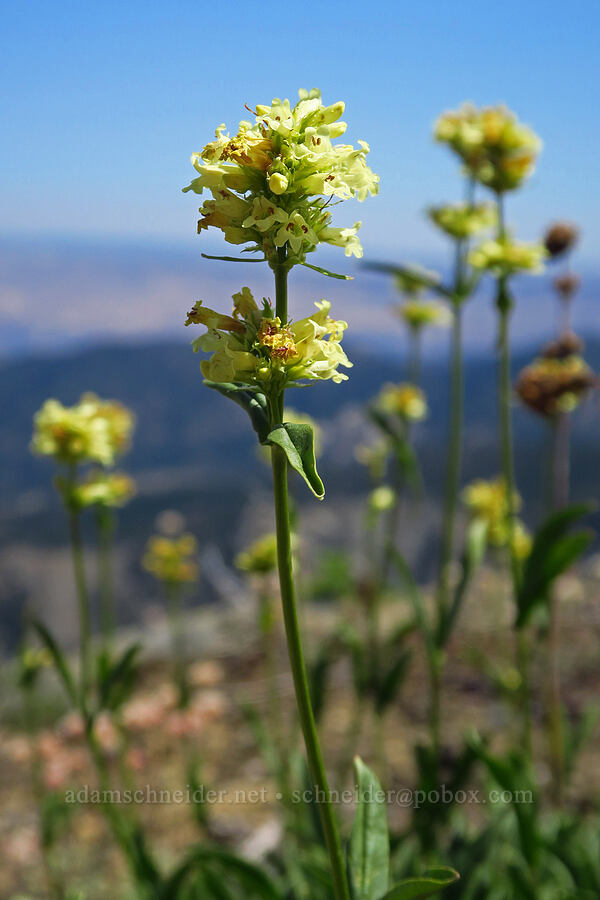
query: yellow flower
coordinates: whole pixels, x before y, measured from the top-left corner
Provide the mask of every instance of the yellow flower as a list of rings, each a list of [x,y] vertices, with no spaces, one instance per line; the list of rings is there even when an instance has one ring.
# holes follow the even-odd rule
[[[70,499],[80,508],[92,506],[122,507],[135,495],[136,487],[134,480],[124,472],[94,472],[72,490]]]
[[[371,512],[378,513],[385,512],[394,506],[396,499],[396,495],[393,489],[388,486],[384,485],[378,487],[371,491],[368,497],[368,505]]]
[[[186,533],[177,538],[170,538],[162,536],[153,536],[148,542],[146,551],[142,559],[142,567],[164,583],[173,585],[193,582],[197,580],[199,571],[195,557],[197,550],[197,544],[195,538],[190,534]]]
[[[456,239],[463,240],[497,225],[497,211],[495,206],[491,204],[481,204],[475,205],[461,204],[432,207],[427,211],[431,221],[447,234]]]
[[[198,323],[205,324],[210,330],[192,343],[195,351],[202,350],[212,355],[201,363],[201,371],[208,380],[216,382],[240,382],[268,388],[274,377],[287,386],[307,380],[321,380],[330,379],[337,383],[348,377],[338,371],[340,366],[348,367],[352,365],[340,345],[347,323],[329,317],[330,304],[325,300],[315,303],[317,313],[295,322],[282,323],[266,299],[260,310],[248,288],[243,288],[241,293],[234,295],[233,316],[226,316],[205,307],[199,301],[188,315],[186,325]]]
[[[547,250],[540,244],[517,242],[507,236],[501,239],[485,241],[470,252],[468,259],[470,264],[475,268],[488,271],[497,276],[509,276],[520,272],[536,274],[542,272],[544,268],[543,263],[547,256]]]
[[[114,460],[115,448],[108,421],[105,417],[99,416],[96,402],[82,399],[79,403],[71,407],[66,407],[54,399],[48,399],[34,417],[34,431],[31,446],[32,451],[37,454],[53,456],[57,461],[70,464],[97,462],[110,466]]]
[[[376,399],[376,406],[381,412],[396,415],[407,421],[418,421],[424,419],[428,413],[426,398],[422,390],[413,384],[405,383],[398,384],[385,384]]]
[[[501,476],[493,480],[475,480],[462,491],[462,500],[469,510],[471,517],[485,522],[488,527],[487,535],[489,542],[492,546],[501,547],[507,545],[511,531],[510,525],[508,497],[505,480]],[[518,557],[522,559],[528,554],[531,547],[531,538],[523,522],[519,519],[515,519],[512,530],[515,550]],[[521,499],[516,490],[513,495],[512,513],[516,514],[521,508]]]
[[[257,539],[248,547],[237,555],[235,559],[235,563],[236,567],[243,571],[253,574],[267,574],[276,570],[277,564],[277,542],[275,533],[268,533]]]
[[[450,324],[451,316],[448,307],[440,301],[432,300],[408,299],[404,303],[396,305],[395,310],[397,314],[411,330],[418,332],[424,327],[429,326],[446,327]]]
[[[113,452],[115,456],[121,455],[130,449],[132,433],[135,425],[135,418],[131,411],[122,403],[112,400],[102,400],[92,393],[85,393],[82,397],[82,403],[96,404],[96,416],[105,420],[107,424],[111,443],[113,447]]]
[[[241,121],[236,136],[230,137],[223,124],[217,128],[214,141],[207,144],[201,152],[192,154],[192,163],[199,175],[183,190],[200,194],[209,189],[213,198],[202,206],[199,231],[209,227],[221,228],[227,241],[236,244],[248,243],[252,250],[262,251],[268,260],[274,260],[278,247],[286,247],[287,259],[293,264],[301,261],[323,241],[344,247],[346,254],[360,256],[362,252],[355,229],[331,228],[331,213],[325,202],[330,198],[362,200],[377,193],[379,179],[365,163],[370,147],[360,140],[357,147],[333,142],[346,131],[345,123],[338,121],[345,108],[341,101],[324,107],[319,91],[308,92],[301,90],[299,101],[292,107],[288,100],[274,99],[270,105],[257,104],[255,122]]]
[[[516,116],[504,106],[477,108],[470,104],[464,104],[460,109],[441,114],[434,127],[434,137],[440,142],[448,144],[464,163],[469,173],[484,185],[500,192],[517,188],[534,170],[537,157],[541,149],[541,141],[531,129],[519,122]]]

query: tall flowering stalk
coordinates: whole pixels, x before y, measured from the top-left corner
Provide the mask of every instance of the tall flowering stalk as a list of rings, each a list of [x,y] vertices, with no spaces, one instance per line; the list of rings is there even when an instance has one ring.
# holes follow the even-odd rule
[[[79,618],[79,679],[74,676],[67,661],[49,631],[39,622],[32,623],[51,654],[70,701],[76,706],[84,724],[84,734],[102,792],[109,792],[111,784],[110,768],[97,734],[97,719],[104,707],[114,711],[111,694],[117,681],[130,682],[139,646],[128,647],[120,657],[113,659],[105,642],[102,653],[96,660],[92,640],[91,596],[85,571],[81,523],[82,514],[86,509],[113,508],[123,505],[133,494],[133,482],[128,476],[110,470],[119,455],[128,448],[134,421],[130,411],[117,402],[102,400],[93,394],[84,394],[76,405],[67,408],[55,399],[48,399],[35,416],[31,448],[34,453],[54,458],[58,473],[54,481],[68,518]],[[147,896],[158,879],[158,870],[145,845],[144,837],[136,821],[109,802],[103,802],[102,808],[116,841],[124,853],[143,896]],[[103,621],[112,619],[112,608],[104,610]]]
[[[325,492],[315,466],[313,430],[309,426],[284,422],[284,400],[287,387],[328,379],[339,382],[348,377],[338,370],[351,365],[340,344],[347,323],[330,318],[330,303],[317,302],[317,312],[302,320],[292,320],[288,310],[288,275],[293,266],[300,263],[328,275],[334,274],[306,262],[306,256],[324,242],[343,247],[347,256],[363,254],[357,234],[360,222],[349,228],[332,227],[329,205],[335,199],[364,198],[378,191],[378,178],[366,164],[368,145],[360,141],[358,147],[332,143],[346,131],[343,102],[324,107],[319,91],[301,91],[297,105],[276,99],[253,110],[254,122],[242,121],[234,138],[225,133],[225,125],[218,127],[215,140],[191,158],[199,176],[185,190],[213,195],[200,209],[199,232],[212,226],[220,229],[230,244],[247,244],[243,252],[258,252],[273,271],[275,284],[275,307],[265,298],[259,306],[247,287],[235,295],[232,316],[220,314],[196,303],[185,324],[204,324],[209,330],[195,342],[195,348],[212,354],[200,366],[208,384],[246,409],[261,442],[271,448],[279,578],[285,630],[300,722],[303,732],[311,779],[321,801],[319,811],[329,857],[335,900],[348,900],[350,895],[339,834],[332,805],[310,697],[294,589],[288,491],[288,467],[296,469],[319,499]]]
[[[545,248],[537,244],[516,243],[507,231],[505,220],[505,196],[507,192],[517,189],[533,171],[541,146],[539,138],[503,106],[479,109],[467,104],[458,110],[444,114],[439,120],[437,130],[439,139],[445,141],[461,158],[469,176],[494,193],[497,205],[497,234],[495,239],[485,241],[469,253],[468,260],[473,268],[492,274],[496,280],[496,307],[498,314],[499,400],[499,420],[502,466],[508,505],[508,550],[514,597],[518,598],[521,578],[521,566],[516,547],[514,498],[516,498],[512,433],[509,321],[514,303],[511,290],[511,281],[514,275],[524,272],[540,272],[546,253]],[[525,746],[531,752],[531,719],[529,689],[527,636],[524,630],[518,630],[519,659],[522,681],[523,734]]]

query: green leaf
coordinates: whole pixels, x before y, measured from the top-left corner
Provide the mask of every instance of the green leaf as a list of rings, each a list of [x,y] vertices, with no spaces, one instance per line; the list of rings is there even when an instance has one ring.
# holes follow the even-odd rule
[[[341,280],[353,280],[353,276],[344,275],[332,272],[322,267],[317,266],[304,262],[300,265],[302,265],[328,277],[330,277]]]
[[[141,644],[135,643],[125,649],[121,655],[110,667],[99,685],[99,701],[100,709],[105,708],[114,710],[123,703],[132,689],[137,667],[137,658],[141,650]]]
[[[463,558],[461,578],[455,590],[451,607],[441,615],[437,638],[437,647],[444,647],[449,639],[466,595],[471,579],[482,563],[486,551],[488,528],[486,521],[476,518],[470,523],[467,533]]]
[[[267,258],[258,259],[254,259],[242,258],[226,256],[217,256],[201,253],[202,257],[208,259],[224,261],[233,262],[250,263],[254,263],[265,262]]]
[[[272,430],[267,436],[265,442],[278,446],[283,450],[291,467],[298,472],[318,499],[323,499],[325,491],[323,484],[317,472],[314,448],[314,433],[311,426],[304,424],[283,423]]]
[[[399,688],[407,673],[409,664],[412,654],[411,649],[407,649],[400,652],[397,658],[383,678],[381,683],[378,687],[375,702],[376,708],[379,713],[383,713],[396,696],[398,692]]]
[[[436,867],[421,877],[407,879],[394,886],[381,900],[422,900],[433,896],[439,893],[447,887],[459,880],[460,876],[455,870],[448,867]]]
[[[215,390],[234,402],[247,412],[251,420],[252,425],[261,443],[266,443],[270,428],[266,397],[260,392],[247,385],[232,383],[218,383],[205,380],[204,384],[211,389]]]
[[[569,507],[551,515],[543,524],[536,533],[531,551],[525,562],[522,580],[517,599],[518,612],[515,627],[520,628],[527,624],[534,609],[547,600],[550,588],[554,580],[563,573],[585,552],[593,537],[593,533],[587,530],[581,530],[571,534],[566,533],[571,526],[594,508],[588,504],[580,504]]]
[[[30,622],[32,627],[36,632],[51,655],[56,668],[65,688],[67,694],[72,703],[76,705],[78,701],[76,683],[65,657],[47,628],[41,621],[34,619]]]
[[[418,280],[423,286],[428,288],[442,296],[451,299],[453,295],[451,290],[445,287],[434,277],[429,277],[429,273],[419,266],[402,265],[383,263],[372,262],[368,263],[363,263],[363,268],[395,276],[402,276],[413,279]]]
[[[406,561],[400,552],[394,548],[393,553],[393,561],[399,574],[406,586],[416,622],[429,654],[432,654],[435,650],[433,643],[434,638],[427,617],[422,594]]]
[[[357,756],[354,762],[358,791],[358,802],[350,842],[349,866],[354,898],[358,900],[380,900],[388,890],[389,880],[389,842],[386,807],[385,801],[380,783],[373,773]]]
[[[252,863],[232,853],[215,847],[196,847],[182,864],[171,875],[156,893],[157,900],[177,900],[181,896],[180,892],[191,876],[198,872],[219,872],[222,882],[229,884],[233,883],[242,889],[245,900],[282,900],[281,894],[264,871]]]

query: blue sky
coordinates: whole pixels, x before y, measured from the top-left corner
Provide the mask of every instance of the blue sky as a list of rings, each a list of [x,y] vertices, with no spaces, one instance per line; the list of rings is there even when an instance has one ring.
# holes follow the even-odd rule
[[[421,215],[427,203],[456,199],[460,191],[455,162],[429,138],[432,121],[440,111],[470,98],[477,103],[506,102],[541,135],[546,145],[536,175],[510,206],[509,216],[523,238],[535,237],[548,221],[561,216],[580,222],[583,229],[582,258],[593,263],[600,250],[598,155],[598,109],[600,6],[596,0],[486,3],[456,0],[405,2],[261,3],[224,5],[184,2],[40,2],[9,0],[3,6],[1,102],[4,135],[0,144],[1,232],[139,238],[193,245],[197,199],[179,192],[192,175],[189,154],[211,139],[215,126],[224,120],[233,129],[246,114],[242,103],[269,102],[273,95],[295,97],[298,87],[320,86],[328,103],[344,98],[350,139],[364,138],[372,145],[371,165],[381,176],[381,195],[361,206],[349,202],[340,211],[340,223],[362,218],[366,255],[420,253],[438,247]]]

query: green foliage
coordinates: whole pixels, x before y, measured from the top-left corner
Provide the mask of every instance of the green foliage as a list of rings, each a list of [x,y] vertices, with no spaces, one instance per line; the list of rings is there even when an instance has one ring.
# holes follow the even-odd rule
[[[319,499],[324,499],[325,489],[316,469],[314,446],[314,433],[311,426],[300,424],[285,423],[274,428],[267,436],[266,442],[280,447],[284,452],[290,465],[304,480],[314,494]]]
[[[421,877],[407,879],[396,886],[384,896],[383,900],[423,900],[438,894],[447,887],[458,881],[460,876],[456,871],[448,867],[436,867]]]
[[[580,504],[563,509],[551,515],[536,532],[531,552],[526,560],[517,597],[517,610],[516,627],[521,628],[528,624],[534,609],[548,601],[550,588],[557,577],[565,572],[585,551],[592,541],[593,533],[589,530],[580,530],[569,534],[570,527],[590,512],[593,507],[588,504]]]
[[[351,835],[349,857],[349,869],[352,888],[353,900],[380,900],[387,892],[389,884],[389,843],[385,797],[380,784],[376,777],[366,765],[357,757],[354,763],[358,794],[358,801]]]

